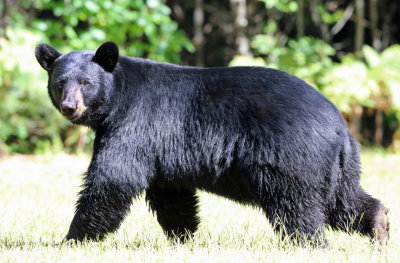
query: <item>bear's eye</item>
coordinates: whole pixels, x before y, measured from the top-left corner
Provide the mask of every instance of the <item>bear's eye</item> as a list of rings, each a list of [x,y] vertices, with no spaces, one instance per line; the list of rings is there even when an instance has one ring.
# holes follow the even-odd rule
[[[57,88],[62,89],[64,87],[65,83],[65,81],[61,80],[62,81],[58,81],[57,84],[56,82]]]
[[[90,83],[88,81],[84,80],[80,80],[79,84],[80,82],[80,85],[84,86],[88,86]]]

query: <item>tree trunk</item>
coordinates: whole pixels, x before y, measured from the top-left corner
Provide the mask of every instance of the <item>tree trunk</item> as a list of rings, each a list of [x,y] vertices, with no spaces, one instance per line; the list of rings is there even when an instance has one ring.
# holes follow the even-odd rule
[[[320,13],[318,11],[318,7],[321,3],[320,0],[310,0],[310,5],[311,17],[315,24],[318,25],[321,32],[321,36],[323,40],[327,43],[329,43],[331,39],[330,33],[329,30],[328,25],[324,24],[321,17]]]
[[[7,38],[6,33],[7,21],[6,23],[7,17],[7,0],[2,0],[0,4],[0,23],[1,32],[0,30],[0,36],[3,36]]]
[[[354,10],[354,6],[351,2],[346,8],[340,20],[331,28],[330,33],[333,35],[335,35],[341,31],[349,20],[350,20],[353,15]]]
[[[2,157],[5,153],[4,145],[5,145],[3,141],[0,139],[0,157]]]
[[[200,67],[204,66],[204,34],[203,30],[204,18],[204,13],[203,0],[196,0],[195,3],[194,14],[193,18],[194,28],[194,32],[193,43],[196,49],[196,66],[200,66]]]
[[[233,37],[234,35],[235,43],[236,53],[243,56],[252,57],[249,46],[249,41],[247,37],[246,31],[248,22],[247,17],[246,0],[230,0],[231,8],[232,12],[232,16],[234,20]]]
[[[382,45],[381,49],[383,50],[387,48],[391,43],[391,39],[393,27],[392,21],[393,17],[396,13],[398,2],[396,1],[392,1],[382,0],[379,2],[383,8],[381,9],[384,14],[383,18],[383,22],[382,31],[383,31],[382,36]]]
[[[363,26],[364,18],[364,13],[365,5],[364,0],[355,0],[355,24],[356,22],[355,34],[354,51],[357,57],[360,58],[361,56],[361,51],[364,40],[364,24]]]
[[[383,138],[383,111],[377,109],[375,113],[375,144],[378,146],[382,146]]]
[[[372,45],[375,50],[380,51],[381,51],[381,43],[378,32],[378,13],[379,15],[378,8],[378,4],[377,6],[378,0],[371,0],[369,1],[370,23],[370,29],[372,41]]]
[[[304,36],[304,0],[298,0],[298,10],[296,16],[296,21],[297,37],[299,38]]]

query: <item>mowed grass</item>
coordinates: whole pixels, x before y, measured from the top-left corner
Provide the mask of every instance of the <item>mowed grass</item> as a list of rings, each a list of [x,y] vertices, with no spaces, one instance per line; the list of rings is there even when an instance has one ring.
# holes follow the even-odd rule
[[[142,195],[132,203],[131,212],[117,232],[108,236],[105,241],[97,243],[91,242],[74,245],[62,243],[74,213],[74,206],[81,183],[82,175],[89,163],[88,157],[63,155],[49,156],[17,156],[0,159],[0,262],[400,262],[399,224],[397,219],[400,215],[400,154],[394,154],[368,151],[363,153],[362,158],[363,168],[362,185],[369,193],[378,198],[390,209],[391,237],[389,244],[383,248],[372,245],[368,239],[357,234],[348,234],[327,229],[326,233],[330,245],[329,249],[313,249],[309,247],[302,248],[282,243],[274,233],[264,214],[258,208],[243,206],[217,196],[199,192],[201,201],[200,210],[201,224],[194,237],[183,244],[168,241],[157,222],[156,218],[149,212]]]

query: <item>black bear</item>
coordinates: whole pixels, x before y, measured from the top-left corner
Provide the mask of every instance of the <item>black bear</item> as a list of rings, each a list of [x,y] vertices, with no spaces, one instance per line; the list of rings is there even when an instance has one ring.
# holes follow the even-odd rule
[[[367,194],[360,186],[360,166],[358,144],[350,134],[341,115],[332,103],[305,82],[282,71],[258,67],[209,68],[187,67],[119,55],[118,45],[107,41],[95,51],[78,51],[63,55],[44,42],[36,47],[35,54],[39,63],[48,73],[48,92],[54,106],[72,123],[90,126],[96,134],[92,159],[84,178],[84,188],[80,193],[75,215],[66,238],[77,240],[101,240],[108,233],[117,230],[129,210],[132,198],[145,190],[147,202],[167,235],[182,237],[194,232],[198,226],[196,189],[202,189],[244,203],[260,206],[276,229],[291,237],[298,236],[315,244],[325,246],[323,226],[327,225],[343,231],[357,231],[385,244],[389,236],[387,209],[376,199]]]

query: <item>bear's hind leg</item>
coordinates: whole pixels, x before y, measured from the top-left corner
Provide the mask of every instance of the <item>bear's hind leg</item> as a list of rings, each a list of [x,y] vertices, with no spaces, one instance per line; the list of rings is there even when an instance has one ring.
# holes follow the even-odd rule
[[[335,207],[330,210],[329,223],[334,229],[338,229],[344,231],[357,231],[362,234],[370,237],[372,241],[377,240],[382,244],[386,244],[389,238],[389,224],[387,215],[388,211],[381,203],[380,201],[372,197],[363,191],[359,185],[349,190],[347,188],[341,187],[338,195],[337,196]],[[345,193],[345,191],[348,191],[352,194]]]
[[[325,223],[325,216],[321,209],[311,207],[307,207],[307,201],[301,202],[305,200],[284,200],[282,198],[280,204],[275,205],[271,204],[267,204],[265,210],[268,218],[274,227],[275,232],[284,234],[282,237],[289,236],[291,240],[300,245],[309,244],[315,247],[322,247],[324,248],[328,246],[327,239],[326,241],[323,227]]]
[[[300,245],[310,244],[315,247],[322,247],[324,248],[328,246],[323,227],[326,221],[326,217],[324,204],[317,187],[300,180],[301,178],[281,173],[276,169],[269,167],[260,177],[262,182],[259,187],[258,191],[261,205],[265,212],[270,222],[274,227],[275,232],[283,234],[282,238],[289,235],[292,241]]]
[[[329,216],[327,221],[334,229],[338,229],[344,231],[357,231],[362,234],[370,237],[372,241],[376,240],[385,245],[389,238],[389,234],[388,209],[385,208],[380,201],[372,197],[364,191],[360,185],[360,164],[358,146],[354,139],[350,137],[349,145],[346,146],[339,155],[339,165],[340,173],[334,191],[334,197],[331,203],[329,203],[327,208]]]
[[[169,187],[165,188],[152,185],[146,192],[146,199],[152,211],[156,213],[157,219],[159,223],[169,238],[178,238],[184,242],[188,235],[193,234],[196,230],[199,222],[197,216],[197,210],[198,200],[194,192],[183,188],[177,188]]]

